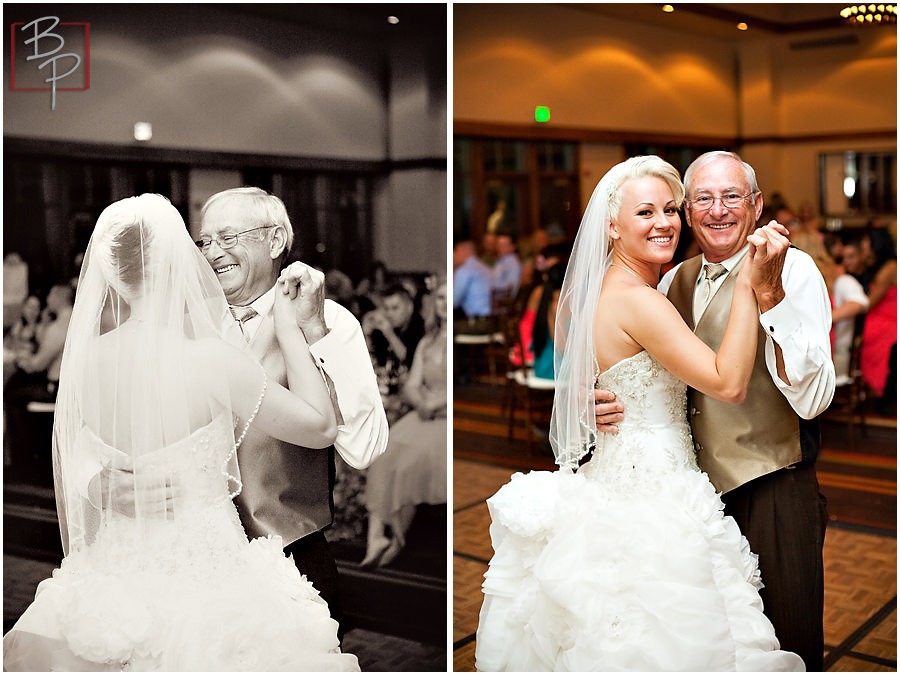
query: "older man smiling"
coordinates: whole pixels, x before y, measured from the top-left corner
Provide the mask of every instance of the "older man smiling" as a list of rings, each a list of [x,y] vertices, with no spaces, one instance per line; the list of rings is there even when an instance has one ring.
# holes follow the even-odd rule
[[[212,266],[244,336],[269,377],[288,387],[283,357],[274,330],[272,312],[280,269],[292,245],[294,233],[282,200],[256,187],[230,189],[209,197],[202,210],[200,234],[196,244]],[[251,537],[279,534],[287,544],[284,553],[292,555],[297,568],[310,579],[331,608],[332,616],[340,622],[337,570],[322,532],[333,519],[332,487],[334,472],[334,453],[306,449],[271,438],[251,428],[237,454],[244,488],[236,501],[246,533]],[[323,297],[324,275],[299,261],[288,266],[284,273],[293,281],[297,323],[310,346],[310,352],[331,390],[338,421],[338,435],[333,448],[354,468],[364,468],[382,453],[387,445],[388,426],[361,326],[348,310]]]

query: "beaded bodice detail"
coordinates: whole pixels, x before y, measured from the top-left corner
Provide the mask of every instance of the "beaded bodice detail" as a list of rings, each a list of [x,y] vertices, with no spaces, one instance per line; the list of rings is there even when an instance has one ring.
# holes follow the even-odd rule
[[[615,393],[624,406],[624,420],[616,424],[619,430],[617,434],[600,433],[591,459],[579,470],[587,477],[609,483],[611,490],[655,490],[676,470],[698,471],[686,411],[686,385],[670,373],[645,350],[616,364],[599,376],[597,386]]]

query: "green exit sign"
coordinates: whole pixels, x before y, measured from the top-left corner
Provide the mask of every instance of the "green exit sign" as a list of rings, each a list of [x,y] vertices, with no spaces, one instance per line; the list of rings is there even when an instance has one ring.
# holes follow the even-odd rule
[[[550,109],[546,106],[535,106],[535,122],[548,122],[550,118]]]

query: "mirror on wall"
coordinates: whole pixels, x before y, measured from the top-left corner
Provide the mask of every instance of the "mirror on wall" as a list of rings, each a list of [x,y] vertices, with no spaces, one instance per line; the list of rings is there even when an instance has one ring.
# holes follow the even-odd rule
[[[864,221],[876,215],[897,213],[897,165],[896,150],[884,151],[847,151],[819,154],[820,211],[827,219],[839,221]]]

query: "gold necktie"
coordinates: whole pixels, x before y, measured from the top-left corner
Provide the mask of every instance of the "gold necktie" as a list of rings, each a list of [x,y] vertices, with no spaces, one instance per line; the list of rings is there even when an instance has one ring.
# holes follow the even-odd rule
[[[709,303],[713,294],[714,283],[718,278],[727,273],[727,268],[720,264],[716,263],[704,265],[704,271],[705,277],[697,294],[698,296],[695,308],[695,323],[702,315]]]
[[[229,305],[229,309],[237,322],[243,336],[246,341],[248,337],[244,329],[244,322],[258,315],[258,313],[252,306],[233,306]]]

